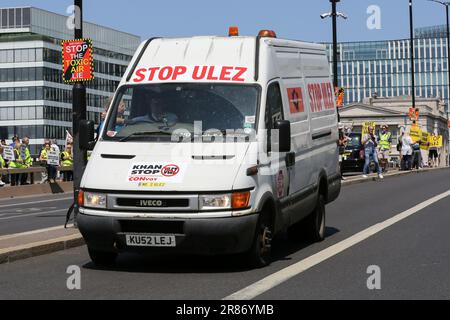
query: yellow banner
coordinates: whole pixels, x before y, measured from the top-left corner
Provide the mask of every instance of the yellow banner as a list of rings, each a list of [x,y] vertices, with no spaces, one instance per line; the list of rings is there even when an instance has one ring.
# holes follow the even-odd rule
[[[432,147],[441,148],[443,145],[443,137],[441,136],[432,135],[429,137],[430,147]]]
[[[427,132],[422,131],[421,140],[422,141],[421,145],[421,149],[424,150],[429,150],[429,140],[431,135]]]
[[[364,122],[362,125],[362,136],[365,136],[363,135],[368,134],[368,129],[370,126],[374,128],[374,132],[375,134],[376,122],[374,121],[367,121],[369,122]]]
[[[410,135],[413,141],[416,142],[420,140],[422,136],[422,132],[420,128],[417,126],[413,126],[415,127],[411,127],[410,131]]]

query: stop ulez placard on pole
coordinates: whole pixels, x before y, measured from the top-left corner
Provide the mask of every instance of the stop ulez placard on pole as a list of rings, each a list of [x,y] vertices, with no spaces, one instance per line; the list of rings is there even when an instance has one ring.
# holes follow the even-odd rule
[[[72,83],[84,81],[89,81],[94,78],[93,57],[93,48],[91,39],[79,39],[77,40],[72,40],[62,41],[62,47],[63,79],[65,83]]]

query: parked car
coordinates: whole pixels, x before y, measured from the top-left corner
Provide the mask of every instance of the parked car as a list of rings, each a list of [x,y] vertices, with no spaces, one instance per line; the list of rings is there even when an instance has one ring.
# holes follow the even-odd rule
[[[341,169],[342,173],[346,173],[353,172],[353,173],[358,172],[358,173],[363,171],[365,161],[362,153],[363,147],[361,142],[361,138],[362,138],[360,133],[350,133],[348,136],[349,140],[344,152],[343,157],[342,165]]]

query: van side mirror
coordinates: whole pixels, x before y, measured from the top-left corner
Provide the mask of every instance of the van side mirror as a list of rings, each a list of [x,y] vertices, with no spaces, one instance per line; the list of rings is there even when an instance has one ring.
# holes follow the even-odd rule
[[[280,120],[275,122],[275,129],[278,129],[279,133],[279,152],[290,152],[291,150],[291,132],[290,121],[284,120]]]
[[[80,149],[85,150],[92,150],[95,144],[94,138],[95,134],[94,122],[91,120],[81,120],[79,126],[79,143]]]

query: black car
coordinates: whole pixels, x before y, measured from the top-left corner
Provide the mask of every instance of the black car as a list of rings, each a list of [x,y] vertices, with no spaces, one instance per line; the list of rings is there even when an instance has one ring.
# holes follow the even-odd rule
[[[349,140],[347,145],[342,156],[343,157],[341,169],[342,173],[349,172],[362,172],[363,170],[365,161],[363,155],[361,158],[363,147],[361,141],[361,133],[350,133],[348,136]]]

